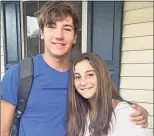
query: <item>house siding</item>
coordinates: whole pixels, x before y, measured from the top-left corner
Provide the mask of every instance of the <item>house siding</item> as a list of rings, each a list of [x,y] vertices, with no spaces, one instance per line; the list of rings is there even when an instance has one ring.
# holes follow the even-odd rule
[[[122,47],[121,50],[121,63],[120,84],[120,93],[122,97],[126,100],[137,103],[144,107],[148,112],[149,114],[148,119],[149,123],[148,127],[152,132],[153,126],[153,108],[154,104],[153,99],[153,90],[154,92],[153,83],[153,48],[153,37],[154,39],[153,28],[154,23],[153,16],[153,12],[154,8],[153,6],[153,2],[124,2],[123,21]]]
[[[0,53],[1,59],[1,69],[0,67],[1,71],[1,75],[0,73],[1,77],[1,80],[4,74],[4,56],[3,43],[3,20],[2,22],[3,17],[2,14],[1,14],[1,21],[0,19],[1,23],[1,36],[0,34],[1,38],[0,36],[1,40],[1,55]],[[2,9],[1,7],[1,13],[2,13]],[[1,6],[2,6],[2,5],[1,4]]]

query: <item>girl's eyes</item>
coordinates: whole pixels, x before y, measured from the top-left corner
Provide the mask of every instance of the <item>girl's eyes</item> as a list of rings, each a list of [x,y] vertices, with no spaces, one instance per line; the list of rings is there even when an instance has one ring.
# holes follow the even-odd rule
[[[88,73],[86,74],[87,78],[90,78],[95,76],[95,75],[94,71],[93,73]]]
[[[78,76],[74,76],[74,79],[80,79],[82,77]]]
[[[88,73],[87,75],[91,77],[92,76],[94,76],[94,73]]]
[[[96,74],[94,73],[90,73],[86,74],[87,79],[89,76],[89,78],[94,76]],[[74,79],[81,79],[81,76],[74,76]]]

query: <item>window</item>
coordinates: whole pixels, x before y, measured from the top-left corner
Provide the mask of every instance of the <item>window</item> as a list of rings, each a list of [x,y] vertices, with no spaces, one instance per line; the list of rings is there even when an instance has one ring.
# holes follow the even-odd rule
[[[25,48],[24,46],[26,57],[38,55],[36,54],[40,53],[40,43],[39,28],[37,23],[37,19],[34,17],[34,13],[38,10],[39,6],[39,3],[37,2],[27,2],[25,3],[24,4],[24,16],[23,14],[25,25],[24,23],[25,27],[24,26],[25,30],[24,32],[25,38]]]
[[[7,69],[11,66],[17,63],[21,58],[21,47],[20,30],[20,11],[19,2],[3,2],[3,7],[4,27],[4,44],[5,54],[4,52],[5,60],[5,69]]]

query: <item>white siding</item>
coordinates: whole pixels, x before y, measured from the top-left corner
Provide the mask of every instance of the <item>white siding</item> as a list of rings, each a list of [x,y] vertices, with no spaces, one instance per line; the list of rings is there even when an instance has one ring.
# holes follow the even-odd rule
[[[123,42],[122,51],[130,51],[135,50],[139,51],[140,50],[146,50],[153,49],[153,36],[147,36],[145,37],[135,37],[127,38],[123,38]]]
[[[140,51],[123,51],[121,55],[122,55],[122,58],[121,63],[135,63],[133,64],[139,63],[143,63],[141,64],[147,63],[151,63],[149,64],[153,63],[153,50],[144,50]]]
[[[147,22],[143,23],[133,24],[128,24],[123,26],[123,37],[134,37],[145,36],[149,36],[153,35],[153,22]]]
[[[154,90],[153,83],[153,48],[153,40],[154,36],[153,31],[153,27],[154,23],[153,18],[153,12],[154,8],[153,6],[153,2],[124,2],[123,25],[122,47],[121,52],[121,63],[120,84],[120,93],[122,97],[126,100],[137,103],[143,107],[147,110],[149,114],[148,119],[148,123],[149,123],[148,127],[151,131],[153,128],[153,103],[154,105],[153,98],[153,94]]]
[[[3,35],[2,31],[3,27],[2,20],[2,13],[1,15],[1,21],[0,19],[1,23],[1,38],[0,36],[1,40],[1,52],[0,57],[1,55],[1,62],[0,60],[1,64],[1,69],[0,67],[1,71],[0,70],[1,74],[0,74],[2,79],[3,75],[4,75],[4,58],[3,45]],[[0,8],[0,10],[1,10],[1,9]]]
[[[121,95],[124,99],[128,101],[139,102],[149,103],[153,103],[153,91],[146,90],[144,89],[145,90],[138,89],[134,90],[136,89],[120,89]]]
[[[128,24],[137,23],[141,22],[140,23],[144,22],[148,22],[153,21],[153,7],[148,7],[150,8],[145,8],[136,10],[132,10],[125,12],[124,13],[124,20],[123,24]]]
[[[141,2],[138,1],[134,2],[136,1],[132,2],[126,2],[124,6],[124,11],[131,10],[136,10],[140,9],[145,8],[153,7],[153,2],[143,2],[145,1]]]
[[[134,65],[130,64],[121,64],[121,76],[126,77],[130,77],[134,76],[139,77],[151,77],[152,74],[153,76],[153,64],[132,64]]]

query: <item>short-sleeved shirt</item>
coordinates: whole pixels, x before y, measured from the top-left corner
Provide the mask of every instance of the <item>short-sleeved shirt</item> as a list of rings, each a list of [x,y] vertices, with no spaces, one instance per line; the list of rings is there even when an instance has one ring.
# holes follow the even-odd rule
[[[65,118],[67,98],[67,94],[69,82],[70,74],[71,70],[69,69],[70,70],[64,72],[60,72],[50,67],[44,60],[42,55],[40,54],[33,58],[34,64],[34,75],[33,82],[30,95],[27,104],[25,112],[22,117],[21,120],[20,125],[19,136],[64,136],[65,134]],[[19,76],[18,78],[19,70],[19,65],[15,65],[7,71],[3,78],[2,83],[2,93],[1,98],[6,101],[16,106],[18,101],[18,92]]]

